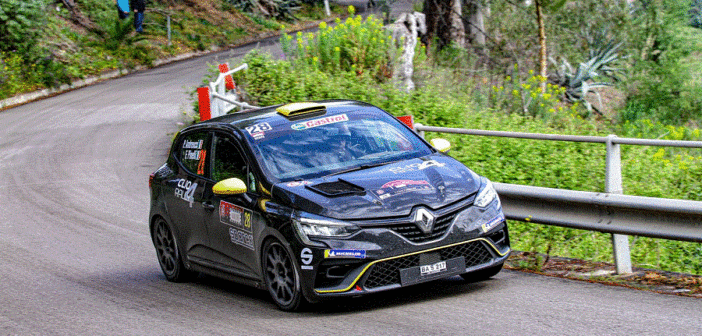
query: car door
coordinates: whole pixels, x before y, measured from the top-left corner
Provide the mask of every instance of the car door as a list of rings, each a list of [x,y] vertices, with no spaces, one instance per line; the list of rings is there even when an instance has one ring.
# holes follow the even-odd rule
[[[237,275],[258,278],[256,270],[257,252],[256,240],[265,224],[257,204],[260,195],[257,190],[257,181],[246,157],[242,155],[243,151],[234,138],[223,133],[215,133],[213,138],[212,155],[210,162],[211,168],[212,184],[230,178],[238,178],[245,182],[248,191],[238,195],[216,195],[212,193],[207,193],[206,204],[210,204],[214,209],[209,215],[207,222],[212,247],[217,250],[217,262]]]
[[[168,180],[167,203],[168,211],[171,221],[181,240],[181,244],[186,252],[188,260],[198,262],[207,258],[211,252],[208,231],[203,217],[210,213],[203,206],[203,196],[206,189],[206,178],[209,169],[207,160],[208,150],[211,140],[211,133],[206,131],[197,131],[183,134],[178,140],[174,149],[174,154],[177,168],[174,175]]]

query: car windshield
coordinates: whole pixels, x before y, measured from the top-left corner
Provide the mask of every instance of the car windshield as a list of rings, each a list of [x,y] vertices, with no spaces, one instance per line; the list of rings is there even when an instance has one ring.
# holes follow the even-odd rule
[[[277,125],[255,125],[247,128],[249,140],[262,163],[262,168],[280,181],[287,181],[316,178],[331,174],[385,164],[391,162],[419,157],[431,154],[432,150],[412,132],[395,119],[383,113],[370,113],[357,112],[323,116],[290,123],[285,121]]]

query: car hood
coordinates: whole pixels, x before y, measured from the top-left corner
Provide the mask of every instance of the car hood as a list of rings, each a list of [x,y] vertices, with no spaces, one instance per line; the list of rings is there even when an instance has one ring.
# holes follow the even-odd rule
[[[271,190],[273,198],[289,204],[297,209],[314,214],[337,219],[366,219],[409,215],[413,207],[420,204],[436,210],[477,192],[480,186],[480,178],[463,164],[448,156],[441,154],[435,154],[426,157],[396,162],[389,164],[317,179],[278,183]]]

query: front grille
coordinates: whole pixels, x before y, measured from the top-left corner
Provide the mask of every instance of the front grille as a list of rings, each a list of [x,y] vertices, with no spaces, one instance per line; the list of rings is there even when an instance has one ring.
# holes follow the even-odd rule
[[[420,265],[420,254],[416,254],[403,257],[392,259],[374,264],[370,270],[363,286],[370,289],[395,284],[400,284],[400,269],[415,267]],[[449,247],[433,251],[439,253],[441,261],[463,256],[466,263],[466,268],[486,263],[492,260],[493,256],[482,241],[475,241],[467,243]]]
[[[424,234],[415,223],[405,223],[378,227],[389,229],[399,234],[408,240],[415,243],[421,243],[431,241],[437,239],[446,233],[457,213],[455,212],[437,218],[431,232]]]

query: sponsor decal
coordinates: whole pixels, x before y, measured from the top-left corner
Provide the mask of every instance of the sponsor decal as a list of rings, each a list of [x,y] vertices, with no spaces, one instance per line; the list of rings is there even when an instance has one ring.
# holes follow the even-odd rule
[[[204,169],[206,161],[205,162],[206,154],[206,150],[202,149],[204,150],[201,150],[199,156],[199,160],[197,170],[197,174],[200,175],[204,175]]]
[[[412,164],[402,167],[397,167],[389,168],[388,170],[396,174],[414,171],[422,170],[431,167],[442,167],[446,164],[438,162],[434,160],[428,160],[421,163],[416,163]]]
[[[197,187],[197,183],[192,183],[194,182],[184,179],[179,179],[177,183],[177,187],[175,189],[175,197],[182,199],[190,204],[191,209],[194,201],[194,194]]]
[[[312,252],[310,248],[303,248],[300,254],[300,258],[301,262],[305,265],[301,265],[301,268],[307,270],[313,269],[313,266],[309,265],[311,264],[313,260],[313,256]]]
[[[243,246],[254,251],[253,236],[251,233],[246,232],[230,227],[229,230],[230,238],[231,242],[238,245]]]
[[[366,250],[355,250],[333,249],[328,249],[324,251],[324,258],[351,258],[366,259]]]
[[[269,123],[260,123],[245,128],[248,133],[256,140],[259,140],[264,138],[265,136],[265,132],[268,131],[272,130],[272,128]]]
[[[295,187],[307,185],[311,184],[311,182],[309,181],[291,181],[293,182],[288,182],[286,185],[289,187]]]
[[[505,217],[501,214],[500,214],[481,226],[483,233],[485,233],[489,231],[499,224],[500,223],[505,220]]]
[[[385,183],[380,189],[375,191],[376,195],[381,199],[385,199],[394,196],[410,192],[420,191],[424,191],[433,190],[434,188],[428,181],[424,180],[396,180]]]
[[[193,141],[192,142],[190,141],[185,140],[183,144],[183,148],[186,149],[202,149],[203,144],[203,140]]]
[[[346,114],[340,114],[342,115],[337,115],[323,118],[315,119],[303,122],[297,123],[290,126],[294,130],[302,130],[312,128],[329,124],[347,121],[349,120]]]
[[[252,211],[224,201],[220,201],[219,214],[221,223],[241,229],[249,233],[253,232],[252,231]]]

